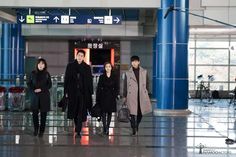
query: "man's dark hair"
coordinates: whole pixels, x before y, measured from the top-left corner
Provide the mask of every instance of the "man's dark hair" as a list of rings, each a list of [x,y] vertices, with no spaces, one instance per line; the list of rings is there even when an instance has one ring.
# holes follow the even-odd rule
[[[81,50],[78,50],[76,55],[78,55],[78,53],[82,53],[85,57],[86,52],[84,50],[80,49]]]
[[[137,56],[133,56],[130,58],[131,62],[136,61],[140,61],[139,57]]]

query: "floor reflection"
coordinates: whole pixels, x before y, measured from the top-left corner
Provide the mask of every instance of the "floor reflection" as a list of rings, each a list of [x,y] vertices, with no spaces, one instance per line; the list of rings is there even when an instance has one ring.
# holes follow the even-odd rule
[[[167,157],[181,157],[200,156],[219,155],[236,156],[236,145],[225,145],[225,138],[236,139],[236,114],[234,108],[228,105],[226,100],[215,101],[214,104],[207,105],[199,103],[199,100],[190,100],[189,108],[193,113],[186,117],[155,117],[150,114],[144,117],[139,130],[138,136],[130,136],[131,131],[129,123],[118,123],[116,119],[116,115],[113,115],[108,137],[102,134],[102,122],[94,118],[88,117],[88,121],[83,126],[81,138],[75,138],[73,122],[66,119],[66,114],[59,112],[50,112],[47,121],[47,128],[43,137],[41,138],[33,136],[32,117],[30,112],[0,112],[0,157],[11,156],[36,156],[52,156],[52,146],[57,152],[58,156],[68,156],[68,151],[81,154],[83,156],[117,156],[150,157],[154,156]]]

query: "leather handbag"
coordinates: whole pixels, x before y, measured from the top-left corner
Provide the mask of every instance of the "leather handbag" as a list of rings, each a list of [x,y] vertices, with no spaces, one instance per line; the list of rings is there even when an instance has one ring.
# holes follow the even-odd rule
[[[58,103],[58,107],[61,108],[62,108],[62,112],[65,112],[68,105],[68,97],[67,99],[64,95],[62,98]]]
[[[101,109],[99,104],[97,102],[91,109],[91,116],[94,117],[101,117]]]
[[[119,122],[123,122],[126,123],[130,122],[130,111],[125,103],[124,103],[121,108],[118,112],[118,117],[117,118]]]

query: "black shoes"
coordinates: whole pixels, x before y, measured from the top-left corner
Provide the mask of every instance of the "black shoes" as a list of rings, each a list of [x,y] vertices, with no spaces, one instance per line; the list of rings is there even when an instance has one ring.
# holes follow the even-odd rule
[[[38,130],[34,130],[33,136],[34,134],[34,136],[43,137],[44,132],[39,132],[38,134]]]
[[[138,135],[138,128],[132,128],[132,134],[130,135],[134,136]]]
[[[38,134],[38,130],[35,130],[33,134],[35,136],[39,135]]]
[[[104,126],[103,128],[103,135],[106,135],[107,131],[107,130]]]
[[[81,138],[81,134],[80,133],[76,133],[75,138]]]
[[[136,134],[136,129],[134,128],[132,128],[132,136],[135,136]]]
[[[109,135],[109,128],[103,128],[103,134],[105,135]]]
[[[43,137],[43,134],[45,133],[41,132],[40,132],[38,136],[41,137]]]

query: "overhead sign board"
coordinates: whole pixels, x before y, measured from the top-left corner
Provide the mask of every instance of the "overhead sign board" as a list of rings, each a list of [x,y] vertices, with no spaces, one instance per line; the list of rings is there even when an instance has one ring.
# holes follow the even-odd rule
[[[94,24],[111,25],[120,25],[122,21],[121,16],[82,16],[64,15],[18,15],[17,18],[17,22],[20,24],[65,24],[63,25],[72,24]]]

